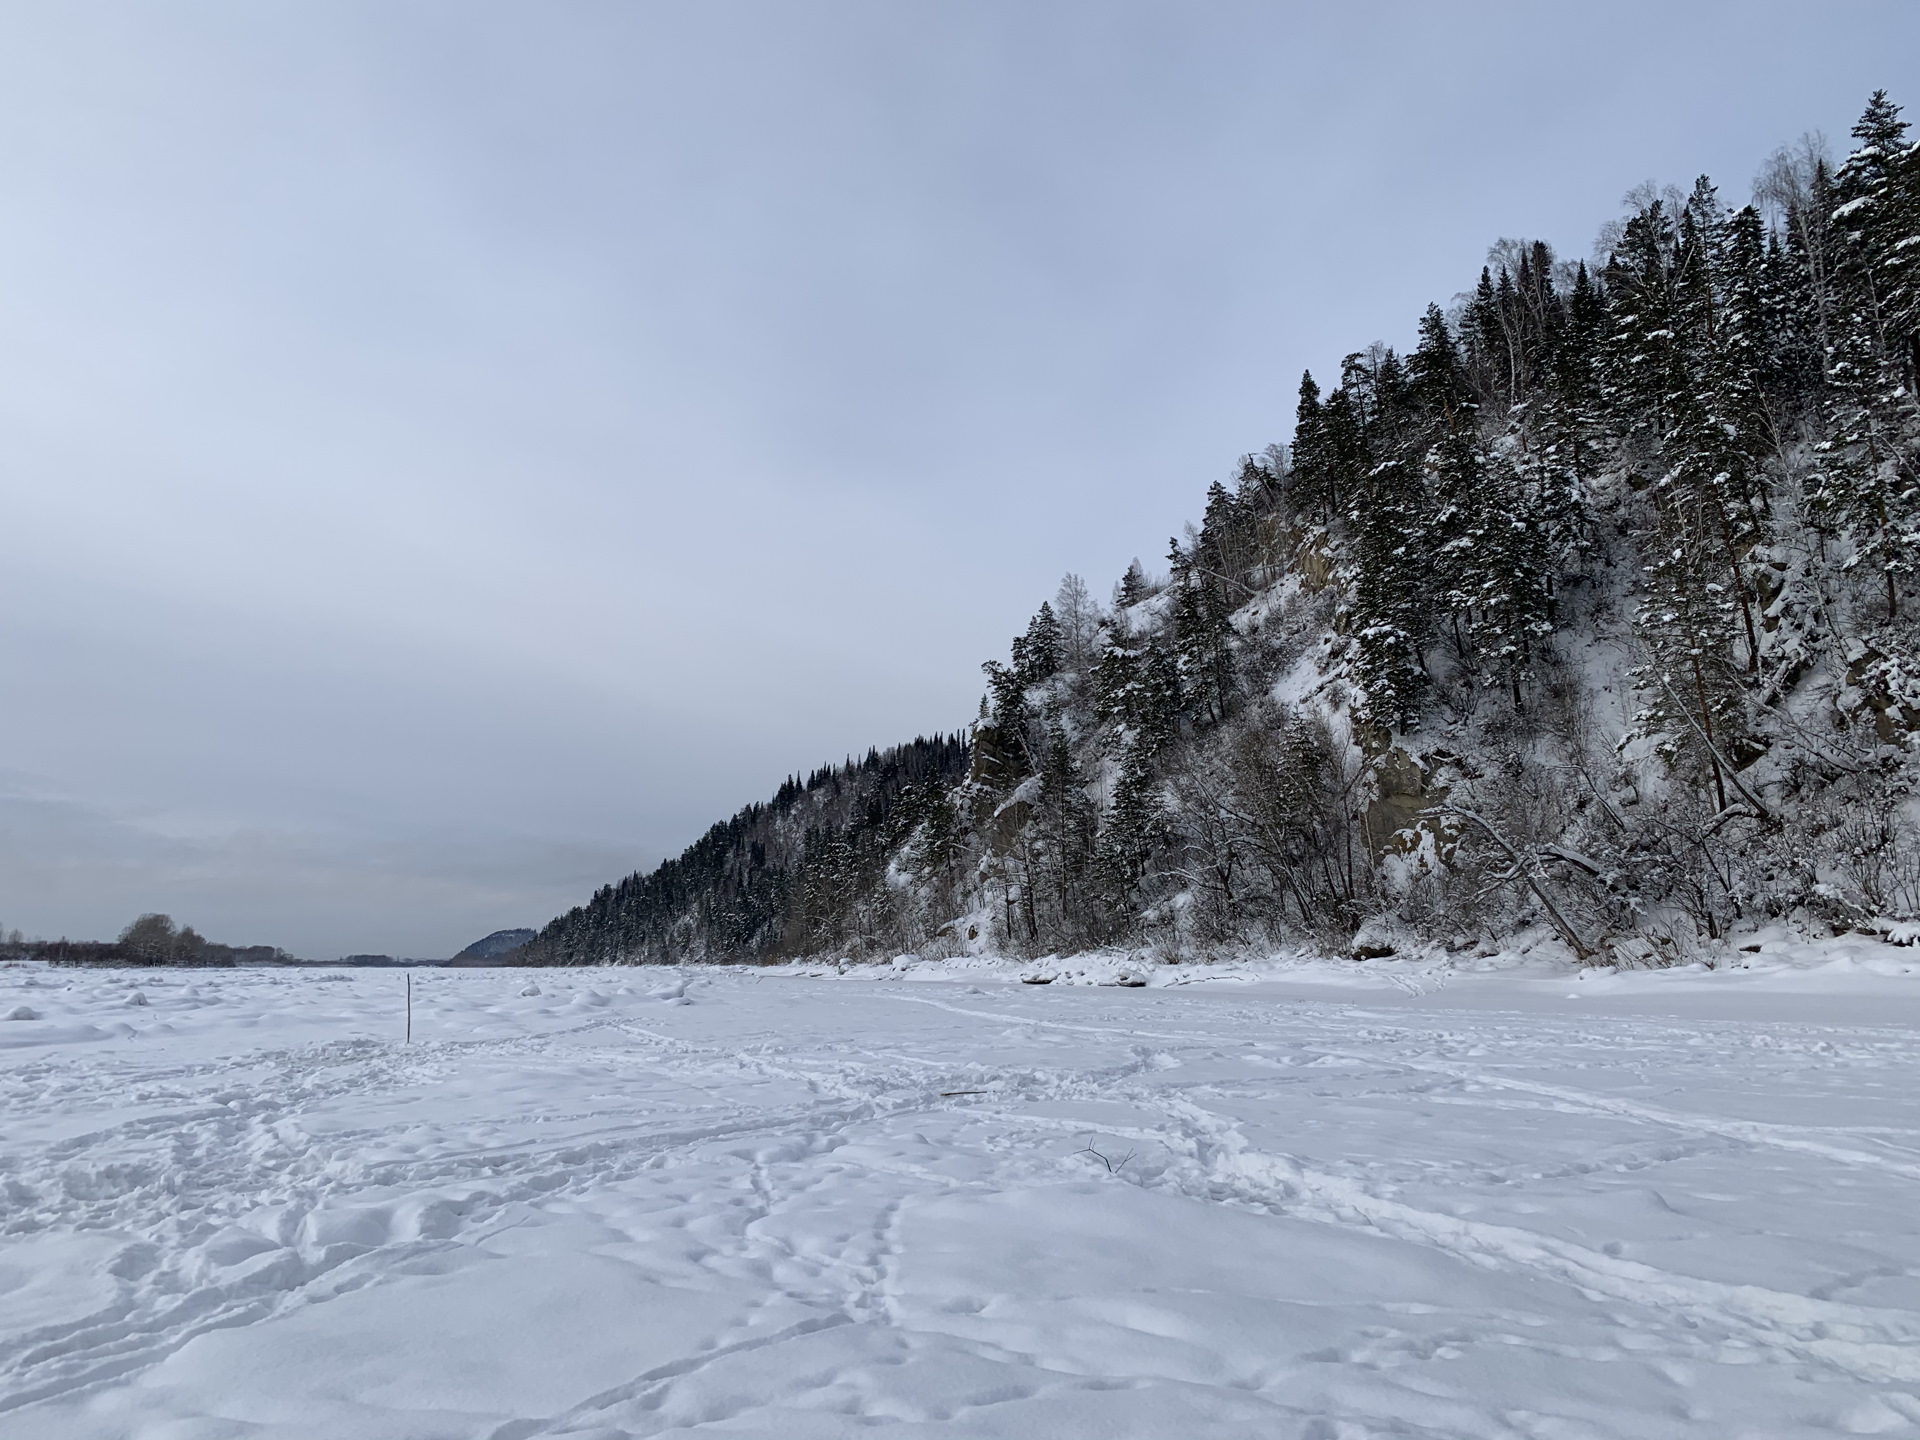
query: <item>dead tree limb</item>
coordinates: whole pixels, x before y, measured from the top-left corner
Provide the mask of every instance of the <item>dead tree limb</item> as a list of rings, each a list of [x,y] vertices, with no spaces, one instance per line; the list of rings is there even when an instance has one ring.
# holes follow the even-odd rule
[[[1768,824],[1779,825],[1779,819],[1742,782],[1737,772],[1675,693],[1665,674],[1660,677],[1662,685],[1678,712],[1721,768],[1722,772],[1742,798],[1752,807],[1760,819]]]
[[[1548,891],[1540,874],[1537,855],[1530,851],[1523,851],[1512,843],[1489,821],[1476,812],[1453,803],[1447,803],[1421,813],[1428,816],[1456,816],[1475,824],[1512,862],[1514,873],[1524,880],[1551,916],[1557,928],[1580,960],[1585,961],[1599,953],[1584,940]]]

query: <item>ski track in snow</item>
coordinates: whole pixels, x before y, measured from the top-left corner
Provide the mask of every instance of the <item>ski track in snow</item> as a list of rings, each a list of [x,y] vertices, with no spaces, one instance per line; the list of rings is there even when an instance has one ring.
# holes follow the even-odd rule
[[[1435,1006],[1410,982],[1379,1003],[1282,986],[1124,989],[899,984],[749,972],[428,972],[415,975],[415,1044],[399,1043],[399,976],[388,972],[222,972],[186,976],[0,968],[0,1034],[0,1440],[223,1440],[241,1437],[850,1436],[1678,1437],[1920,1433],[1920,996],[1861,995],[1856,1023],[1803,1024],[1787,1002],[1739,1020],[1504,1004]]]

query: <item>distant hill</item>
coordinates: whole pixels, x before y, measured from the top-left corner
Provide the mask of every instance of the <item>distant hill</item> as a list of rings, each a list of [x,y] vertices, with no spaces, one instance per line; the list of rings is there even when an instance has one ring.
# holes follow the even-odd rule
[[[883,933],[870,897],[894,897],[886,882],[895,860],[910,841],[937,868],[952,862],[959,822],[948,796],[968,775],[969,747],[961,735],[937,735],[815,770],[805,781],[790,777],[767,803],[752,804],[712,828],[677,858],[604,888],[587,903],[552,922],[507,963],[526,964],[670,963],[706,959],[771,959],[816,950]]]
[[[467,965],[491,962],[516,950],[535,938],[537,932],[531,929],[515,928],[496,931],[471,944],[454,956],[450,964]]]

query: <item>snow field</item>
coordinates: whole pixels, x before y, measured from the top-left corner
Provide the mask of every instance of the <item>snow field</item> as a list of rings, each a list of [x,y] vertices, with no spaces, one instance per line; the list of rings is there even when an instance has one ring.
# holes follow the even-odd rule
[[[853,972],[415,971],[413,1046],[401,1044],[403,977],[382,971],[85,972],[0,968],[0,1038],[0,1437],[41,1440],[621,1436],[1418,1437],[1757,1437],[1920,1432],[1920,984],[1910,952],[1877,947],[1759,956],[1747,974],[1454,976],[1435,967],[1298,967],[1208,984],[1163,969],[1146,989],[1017,983],[1017,972],[905,965]]]

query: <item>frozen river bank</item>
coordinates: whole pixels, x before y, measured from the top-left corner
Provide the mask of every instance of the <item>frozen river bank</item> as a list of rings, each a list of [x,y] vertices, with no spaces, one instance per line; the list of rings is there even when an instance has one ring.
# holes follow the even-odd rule
[[[0,1039],[0,1437],[249,1437],[820,1436],[1722,1437],[1920,1431],[1920,980],[1839,976],[1796,988],[1718,976],[1618,983],[1485,977],[1430,993],[1285,982],[1125,989],[662,971],[417,972],[413,1045],[402,1044],[401,976],[388,972],[75,973],[20,966],[1,972]]]

